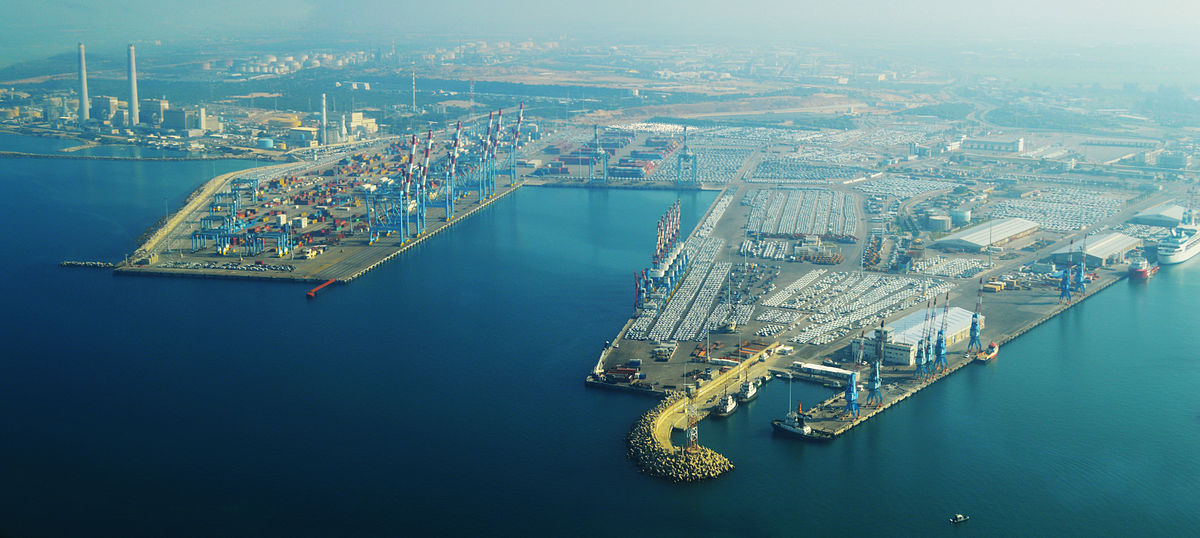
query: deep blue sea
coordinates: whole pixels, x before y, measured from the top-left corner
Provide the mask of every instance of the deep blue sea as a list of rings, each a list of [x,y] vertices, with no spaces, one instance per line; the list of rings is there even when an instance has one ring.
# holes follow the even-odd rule
[[[676,197],[682,200],[684,229],[690,229],[714,197],[713,193],[525,188],[361,278],[307,301],[301,284],[114,276],[104,271],[57,268],[60,259],[119,260],[147,226],[211,175],[249,165],[234,161],[151,162],[0,159],[0,208],[6,220],[4,351],[0,370],[0,536],[216,536],[629,535],[633,536],[924,535],[1194,535],[1200,526],[1200,359],[1200,324],[1192,312],[1200,293],[1200,261],[1163,269],[1148,285],[1123,281],[1008,345],[994,364],[966,368],[829,445],[809,445],[772,436],[769,420],[787,411],[788,385],[774,381],[760,398],[725,421],[701,423],[701,442],[730,457],[737,469],[717,481],[679,486],[641,476],[624,458],[623,434],[653,400],[584,388],[583,377],[630,312],[632,272],[647,263],[657,218]],[[829,392],[797,382],[795,395],[811,406]],[[957,529],[945,521],[955,511],[973,516]]]

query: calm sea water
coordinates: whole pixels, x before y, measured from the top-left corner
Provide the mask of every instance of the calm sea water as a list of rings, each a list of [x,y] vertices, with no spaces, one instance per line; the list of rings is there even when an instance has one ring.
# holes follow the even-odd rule
[[[601,348],[630,314],[632,271],[646,262],[657,217],[678,196],[688,230],[714,197],[712,193],[526,188],[351,284],[306,301],[302,284],[114,277],[103,271],[57,269],[60,259],[120,259],[147,225],[213,173],[246,165],[232,161],[151,163],[17,159],[2,161],[0,204],[10,229],[4,266],[7,350],[0,361],[0,535],[76,536],[587,535],[777,535],[854,533],[872,535],[1190,535],[1199,524],[1200,453],[1199,332],[1190,311],[1200,290],[1200,262],[1165,269],[1147,285],[1122,282],[1005,347],[998,362],[962,370],[828,446],[808,445],[772,436],[769,421],[787,410],[787,384],[772,382],[760,398],[728,419],[701,423],[701,441],[732,458],[738,469],[717,481],[678,487],[642,476],[624,459],[623,434],[652,400],[584,388],[582,380]],[[825,389],[795,383],[795,396],[810,405],[829,394]],[[951,512],[969,513],[972,521],[956,529],[945,522]]]

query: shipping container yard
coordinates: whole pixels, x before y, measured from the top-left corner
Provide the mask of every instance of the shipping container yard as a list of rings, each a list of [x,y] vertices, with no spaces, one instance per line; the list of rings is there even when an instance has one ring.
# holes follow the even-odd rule
[[[515,171],[521,150],[534,136],[521,137],[521,119],[511,131],[502,132],[502,110],[496,121],[464,130],[460,123],[451,131],[385,139],[319,152],[313,160],[246,171],[215,178],[195,193],[188,205],[165,224],[117,273],[210,277],[257,278],[321,282],[347,282],[519,188],[523,184]]]

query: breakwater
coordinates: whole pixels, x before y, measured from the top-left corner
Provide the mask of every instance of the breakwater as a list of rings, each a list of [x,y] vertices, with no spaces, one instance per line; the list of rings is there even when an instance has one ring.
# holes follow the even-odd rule
[[[117,265],[109,262],[89,261],[79,261],[67,260],[59,263],[59,267],[75,267],[84,268],[107,269],[111,269],[116,267]]]
[[[705,447],[698,447],[691,451],[660,443],[655,434],[660,422],[667,419],[666,415],[676,412],[680,406],[687,398],[683,394],[672,393],[636,421],[627,436],[628,458],[643,472],[651,476],[679,482],[689,482],[715,478],[733,469],[733,465],[727,458]]]

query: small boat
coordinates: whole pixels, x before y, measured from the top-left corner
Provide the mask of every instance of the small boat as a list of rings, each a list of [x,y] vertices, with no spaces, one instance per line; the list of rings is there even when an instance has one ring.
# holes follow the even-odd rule
[[[962,523],[968,520],[970,517],[962,514],[956,514],[949,519],[952,524],[957,524]]]
[[[975,360],[976,362],[985,363],[990,361],[998,355],[998,344],[995,342],[991,342],[986,351],[979,351],[976,355]]]

